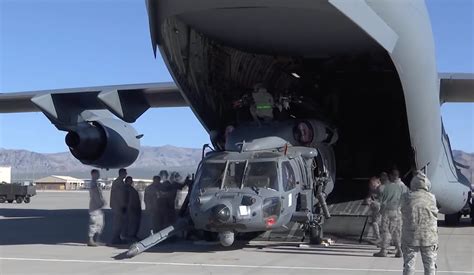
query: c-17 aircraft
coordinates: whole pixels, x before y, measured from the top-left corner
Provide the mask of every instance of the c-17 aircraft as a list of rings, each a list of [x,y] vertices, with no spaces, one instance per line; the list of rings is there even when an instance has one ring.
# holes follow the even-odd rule
[[[264,231],[283,227],[292,220],[304,225],[313,240],[320,241],[323,221],[330,216],[327,210],[326,198],[359,199],[368,178],[396,165],[404,176],[415,170],[423,170],[431,180],[440,212],[446,214],[446,222],[456,224],[462,214],[471,213],[471,187],[466,178],[462,176],[453,158],[448,136],[444,129],[440,112],[441,104],[449,102],[474,102],[474,76],[466,74],[438,74],[430,21],[424,0],[303,0],[299,1],[265,0],[147,0],[146,5],[154,54],[159,50],[175,82],[55,90],[0,94],[0,113],[42,111],[59,130],[68,132],[66,142],[72,154],[84,164],[105,168],[126,167],[135,161],[139,153],[141,136],[130,125],[150,107],[189,106],[211,137],[214,152],[207,153],[199,166],[189,201],[189,214],[196,229],[220,233],[221,244],[232,245],[235,233]]]

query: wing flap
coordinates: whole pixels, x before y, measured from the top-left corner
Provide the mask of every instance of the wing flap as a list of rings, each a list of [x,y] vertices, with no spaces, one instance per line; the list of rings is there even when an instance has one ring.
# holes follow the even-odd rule
[[[48,113],[56,117],[65,110],[72,108],[82,110],[94,110],[107,109],[122,119],[127,122],[133,122],[150,107],[182,107],[189,106],[177,86],[173,83],[150,83],[146,84],[120,85],[65,89],[49,90],[30,92],[6,93],[0,94],[0,113],[31,112],[36,112],[40,111]],[[45,99],[49,99],[46,103]]]

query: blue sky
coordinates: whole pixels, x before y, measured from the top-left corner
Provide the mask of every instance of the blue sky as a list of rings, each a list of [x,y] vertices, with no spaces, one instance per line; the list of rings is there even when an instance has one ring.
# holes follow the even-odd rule
[[[87,86],[170,81],[171,78],[161,58],[154,59],[148,31],[148,25],[144,1],[128,0],[79,0],[0,0],[0,92],[36,90]],[[438,71],[443,72],[474,72],[474,5],[472,0],[428,0],[427,4],[431,16],[437,51]],[[204,143],[209,142],[208,136],[192,113],[188,108],[170,108],[166,109],[150,109],[133,125],[146,136],[142,139],[144,145],[161,145],[170,144],[178,146],[199,147]],[[0,115],[0,147],[33,150],[39,152],[55,152],[68,150],[64,143],[64,133],[59,131],[40,113]],[[443,117],[454,148],[474,153],[474,109],[472,104],[452,104],[443,106]]]

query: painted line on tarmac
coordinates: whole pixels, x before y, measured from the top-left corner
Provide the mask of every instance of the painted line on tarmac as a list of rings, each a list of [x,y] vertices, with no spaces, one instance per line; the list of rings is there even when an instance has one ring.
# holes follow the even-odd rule
[[[119,260],[89,260],[67,259],[57,259],[35,258],[22,258],[0,257],[0,261],[20,261],[43,262],[75,263],[102,264],[126,264],[131,265],[168,266],[181,266],[185,267],[189,266],[196,267],[230,268],[266,269],[281,270],[310,270],[317,271],[315,270],[324,271],[343,271],[352,272],[356,271],[375,272],[380,272],[399,273],[403,270],[379,269],[346,268],[317,267],[291,266],[270,266],[248,265],[217,264],[197,263],[188,263],[166,262],[143,262]],[[474,274],[474,271],[437,271],[437,273],[464,274]],[[422,272],[421,270],[416,272]]]

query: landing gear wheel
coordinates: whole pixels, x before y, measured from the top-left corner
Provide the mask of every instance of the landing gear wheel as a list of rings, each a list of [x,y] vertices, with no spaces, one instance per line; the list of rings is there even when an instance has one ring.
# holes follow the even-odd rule
[[[6,202],[6,198],[3,196],[1,196],[0,199],[0,203],[5,203]]]
[[[20,196],[16,198],[16,202],[19,204],[21,204],[23,201],[23,197]]]
[[[469,215],[471,219],[471,225],[474,225],[474,209],[472,205],[471,208],[470,215]]]
[[[25,203],[30,203],[30,197],[26,197],[24,200]]]
[[[321,226],[314,226],[316,227],[311,227],[309,230],[310,240],[310,244],[315,245],[319,245],[322,243],[323,239],[323,231]]]
[[[449,226],[455,226],[459,224],[461,216],[460,213],[456,213],[454,214],[446,214],[445,217],[445,224]]]

